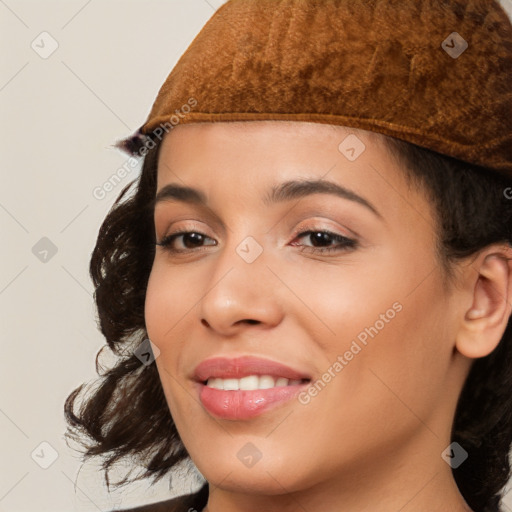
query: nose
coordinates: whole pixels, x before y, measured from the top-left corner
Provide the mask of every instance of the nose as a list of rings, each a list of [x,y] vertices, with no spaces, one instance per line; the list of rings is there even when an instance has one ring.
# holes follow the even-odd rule
[[[199,305],[200,322],[207,328],[222,336],[234,336],[250,326],[258,326],[262,328],[274,327],[282,321],[283,315],[283,301],[279,293],[278,280],[273,273],[266,265],[265,251],[252,263],[245,262],[234,249],[226,247],[212,265],[211,280],[207,283],[205,295]]]

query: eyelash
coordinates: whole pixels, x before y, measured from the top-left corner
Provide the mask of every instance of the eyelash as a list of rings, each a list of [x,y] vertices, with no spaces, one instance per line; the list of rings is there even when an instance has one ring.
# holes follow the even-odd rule
[[[303,231],[295,235],[295,238],[301,238],[308,235],[321,233],[330,237],[331,237],[333,242],[338,242],[338,245],[329,247],[320,247],[303,246],[300,250],[300,252],[307,252],[315,254],[331,254],[356,248],[358,244],[356,240],[344,236],[327,230],[313,230],[309,230]],[[170,246],[178,236],[190,234],[195,234],[200,235],[206,238],[211,238],[206,235],[198,231],[190,231],[182,230],[166,236],[159,242],[155,245],[162,246],[164,250],[172,254],[181,254],[203,249],[203,247],[192,249],[175,249]]]

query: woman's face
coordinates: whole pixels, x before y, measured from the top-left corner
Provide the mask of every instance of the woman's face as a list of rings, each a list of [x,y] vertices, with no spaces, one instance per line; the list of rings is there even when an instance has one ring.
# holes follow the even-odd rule
[[[453,412],[465,371],[454,348],[457,308],[436,256],[433,210],[422,192],[408,186],[402,171],[383,145],[381,136],[363,131],[312,123],[266,122],[192,124],[181,126],[165,137],[159,160],[155,222],[157,250],[148,286],[145,313],[149,337],[161,352],[156,362],[168,405],[181,437],[194,462],[207,480],[227,489],[247,489],[270,494],[296,491],[320,484],[334,486],[339,478],[354,479],[410,466],[411,479],[426,468],[450,471],[440,454],[448,444]]]

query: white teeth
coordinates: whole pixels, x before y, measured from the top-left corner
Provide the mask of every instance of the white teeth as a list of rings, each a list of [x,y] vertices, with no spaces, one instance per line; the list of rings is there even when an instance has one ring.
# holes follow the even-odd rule
[[[239,389],[244,390],[257,390],[259,386],[259,377],[255,375],[251,375],[253,376],[248,376],[240,379],[239,382]]]
[[[286,378],[280,377],[276,379],[274,377],[267,375],[257,376],[259,375],[251,375],[239,379],[227,378],[229,379],[215,378],[209,378],[206,385],[211,388],[223,390],[246,390],[269,389],[275,387],[282,387],[290,385],[296,385],[301,384],[301,380],[290,380]]]
[[[213,388],[223,390],[224,388],[224,383],[223,379],[217,378],[212,378],[208,380],[208,386]]]
[[[264,375],[265,376],[260,376],[259,383],[259,389],[269,389],[274,387],[275,385],[275,380],[273,377]]]
[[[223,385],[224,390],[239,390],[239,380],[237,379],[224,379],[223,381],[224,385],[224,387]]]

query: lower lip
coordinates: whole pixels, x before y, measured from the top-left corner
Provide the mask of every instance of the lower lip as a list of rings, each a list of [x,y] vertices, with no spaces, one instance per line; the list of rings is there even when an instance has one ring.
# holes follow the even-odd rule
[[[267,389],[253,390],[249,391],[241,390],[221,390],[209,387],[203,384],[199,384],[200,388],[199,395],[201,401],[203,405],[213,416],[224,419],[233,420],[243,420],[255,417],[269,410],[294,398],[307,383],[297,385],[276,387]]]

